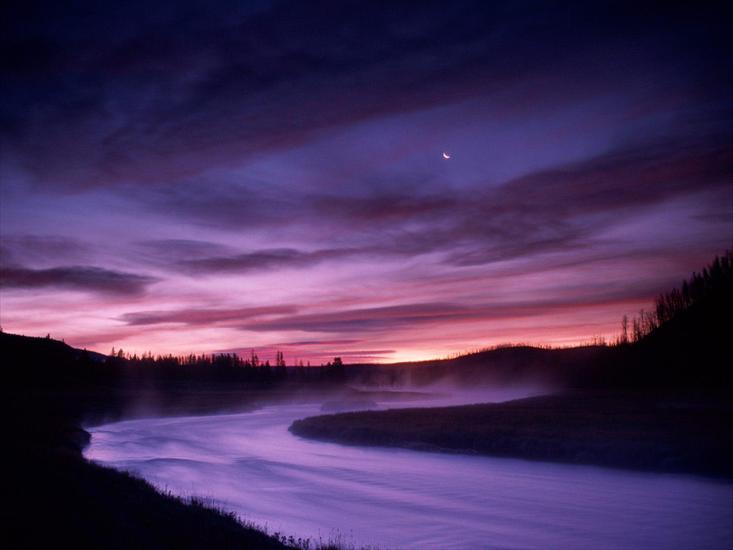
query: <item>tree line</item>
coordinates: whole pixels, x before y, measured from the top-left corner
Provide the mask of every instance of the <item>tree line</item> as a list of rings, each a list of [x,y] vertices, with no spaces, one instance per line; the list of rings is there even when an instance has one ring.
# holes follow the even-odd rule
[[[121,349],[112,348],[110,354],[102,361],[105,366],[113,368],[123,368],[130,371],[155,371],[161,373],[167,373],[174,377],[184,374],[216,374],[220,377],[269,382],[292,379],[301,380],[336,380],[344,377],[344,365],[341,358],[337,357],[327,363],[312,367],[309,362],[305,364],[301,360],[292,366],[287,366],[283,352],[277,350],[274,363],[269,360],[261,360],[255,350],[251,350],[249,356],[244,358],[237,353],[195,354],[176,355],[172,354],[128,353]]]
[[[627,315],[622,318],[621,333],[617,342],[622,345],[641,341],[662,326],[679,318],[694,308],[707,308],[715,304],[710,302],[730,292],[733,285],[733,254],[729,251],[721,256],[716,256],[714,260],[699,273],[694,272],[690,278],[682,282],[681,286],[670,291],[659,295],[655,300],[654,308],[649,311],[643,309],[629,322]]]

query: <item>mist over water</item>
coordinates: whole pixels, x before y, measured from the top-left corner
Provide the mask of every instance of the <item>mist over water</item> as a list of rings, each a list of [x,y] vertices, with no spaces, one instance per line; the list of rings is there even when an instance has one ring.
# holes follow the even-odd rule
[[[287,432],[293,420],[322,413],[320,404],[272,405],[243,414],[132,420],[91,428],[92,442],[85,455],[94,461],[141,475],[156,486],[179,495],[204,497],[250,521],[287,535],[327,539],[339,532],[345,541],[357,545],[376,545],[382,548],[643,548],[648,549],[733,548],[733,483],[681,475],[639,473],[599,468],[476,456],[437,454],[395,449],[353,447],[305,440]],[[445,397],[443,403],[473,402],[521,397],[533,391],[513,390],[505,393]],[[427,403],[412,401],[399,406],[415,406]]]

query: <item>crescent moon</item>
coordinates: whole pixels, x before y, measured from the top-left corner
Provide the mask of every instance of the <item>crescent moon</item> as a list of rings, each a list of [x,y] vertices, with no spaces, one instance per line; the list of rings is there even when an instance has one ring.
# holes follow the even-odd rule
[[[451,157],[451,155],[446,152],[443,152],[442,155],[444,159],[450,159]]]

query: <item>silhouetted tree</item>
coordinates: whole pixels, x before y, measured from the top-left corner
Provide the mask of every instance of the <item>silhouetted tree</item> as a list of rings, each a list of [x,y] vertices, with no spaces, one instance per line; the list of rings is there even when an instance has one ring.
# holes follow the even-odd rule
[[[694,272],[688,280],[683,281],[680,287],[659,295],[656,299],[652,311],[641,310],[638,316],[632,320],[632,331],[631,338],[632,342],[638,342],[666,323],[670,322],[690,309],[729,292],[733,284],[733,254],[729,251],[722,256],[716,256],[714,260],[699,273]],[[628,342],[628,321],[625,315],[622,321],[621,343]]]
[[[283,379],[287,377],[287,370],[286,365],[283,354],[280,350],[276,352],[275,375],[278,379]]]
[[[627,344],[629,340],[628,333],[628,319],[627,315],[624,315],[622,319],[622,331],[620,341],[621,344]]]

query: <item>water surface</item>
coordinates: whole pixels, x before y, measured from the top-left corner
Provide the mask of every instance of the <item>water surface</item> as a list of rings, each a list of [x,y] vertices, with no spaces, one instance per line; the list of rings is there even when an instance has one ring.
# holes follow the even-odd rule
[[[352,447],[304,440],[286,431],[292,420],[320,413],[318,405],[283,405],[242,414],[133,420],[92,428],[92,442],[85,455],[98,462],[139,474],[156,486],[184,496],[203,496],[251,521],[286,534],[326,540],[338,533],[348,542],[358,545],[377,545],[382,548],[568,548],[585,549],[638,548],[650,549],[733,548],[733,484],[685,475],[639,473],[593,467],[472,456],[436,454],[394,449]]]

